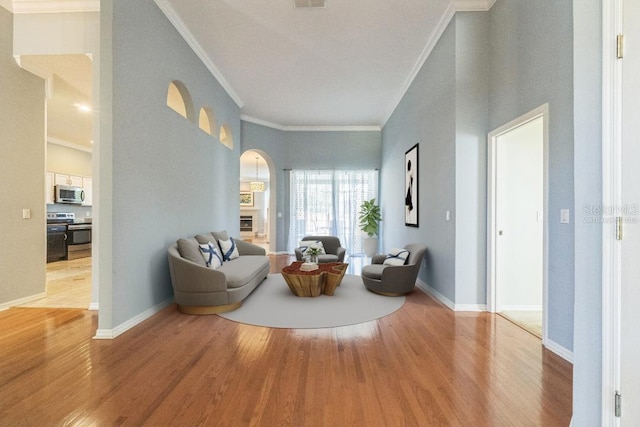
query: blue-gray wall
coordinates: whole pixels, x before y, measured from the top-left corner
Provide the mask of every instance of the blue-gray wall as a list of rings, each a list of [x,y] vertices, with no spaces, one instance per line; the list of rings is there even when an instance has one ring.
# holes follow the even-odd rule
[[[235,202],[239,191],[240,111],[152,0],[114,0],[102,2],[101,25],[103,35],[111,35],[111,46],[104,44],[101,73],[105,80],[102,89],[105,99],[103,110],[102,155],[112,155],[112,164],[106,160],[100,177],[107,194],[101,194],[100,220],[111,225],[111,265],[101,264],[101,271],[111,269],[111,290],[101,290],[100,303],[112,306],[112,318],[100,323],[100,329],[111,329],[156,306],[172,296],[166,251],[168,246],[178,238],[201,232],[225,229],[236,236],[239,231],[239,204]],[[214,111],[218,126],[228,123],[234,136],[235,147],[231,150],[168,107],[166,103],[168,85],[171,80],[180,80],[189,90],[197,113],[201,106],[210,106]]]
[[[455,301],[455,227],[454,214],[455,210],[456,74],[455,23],[452,22],[445,31],[417,76],[383,129],[382,135],[381,206],[383,221],[381,231],[383,249],[402,246],[411,242],[427,245],[426,265],[421,268],[419,278],[451,301]],[[419,143],[419,209],[418,228],[405,226],[404,207],[404,155],[415,143]],[[451,211],[451,221],[446,221],[446,210]]]
[[[549,264],[548,323],[549,339],[570,352],[573,348],[574,268],[574,224],[559,224],[559,211],[563,208],[573,209],[573,33],[571,0],[532,2],[498,0],[489,13],[456,14],[415,80],[383,130],[382,193],[382,210],[386,213],[383,239],[385,245],[411,241],[422,241],[428,246],[427,269],[423,269],[420,277],[431,287],[456,304],[484,304],[486,297],[485,259],[486,235],[486,137],[488,131],[497,128],[545,103],[549,103],[549,209],[547,213],[549,224]],[[403,179],[402,160],[405,150],[420,141],[420,229],[405,227],[402,219],[401,194],[392,183]],[[455,221],[444,222],[446,209],[455,213]]]
[[[277,218],[276,243],[276,251],[287,251],[289,219],[289,170],[296,169],[306,170],[339,169],[379,169],[381,152],[381,132],[377,131],[282,131],[242,120],[242,152],[252,149],[261,151],[269,156],[274,165],[276,185],[277,211],[283,214],[281,218]]]
[[[573,126],[573,31],[572,0],[536,1],[512,1],[498,0],[490,12],[490,58],[491,62],[489,112],[489,129],[495,129],[545,103],[549,103],[549,155],[548,164],[549,193],[547,217],[548,225],[548,338],[568,350],[573,351],[574,272],[574,249]],[[559,218],[561,209],[571,209],[571,224],[561,224]]]
[[[486,277],[487,247],[486,243],[487,209],[487,143],[489,104],[489,75],[490,65],[488,52],[489,36],[488,13],[467,12],[455,14],[456,40],[456,146],[455,153],[456,157],[455,172],[456,176],[455,233],[455,305],[482,305],[486,303]]]
[[[602,103],[601,91],[602,73],[602,0],[574,0],[574,104],[575,146],[574,151],[575,165],[574,169],[575,207],[575,293],[574,338],[573,401],[574,416],[571,424],[575,427],[600,426],[602,394],[601,390],[602,368],[602,227],[600,223],[588,223],[589,218],[583,212],[583,206],[600,206],[602,202],[602,147],[601,143]]]

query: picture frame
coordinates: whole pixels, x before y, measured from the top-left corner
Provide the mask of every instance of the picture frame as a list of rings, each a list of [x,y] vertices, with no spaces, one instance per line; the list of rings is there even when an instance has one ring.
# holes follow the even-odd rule
[[[246,206],[253,207],[254,203],[253,192],[240,192],[240,206]]]
[[[405,226],[418,227],[419,225],[419,167],[419,144],[416,144],[405,152],[404,167],[405,179],[404,198]]]

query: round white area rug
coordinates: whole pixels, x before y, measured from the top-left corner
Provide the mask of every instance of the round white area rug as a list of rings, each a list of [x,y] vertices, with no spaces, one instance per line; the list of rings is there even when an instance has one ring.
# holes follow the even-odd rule
[[[280,274],[270,274],[244,301],[239,309],[218,315],[224,318],[246,324],[277,328],[320,328],[333,327],[357,324],[377,319],[390,314],[400,309],[406,300],[405,296],[394,297],[382,296],[368,291],[364,286],[360,276],[350,275],[345,275],[339,287],[337,287],[333,296],[321,295],[317,297],[298,297],[293,294]]]

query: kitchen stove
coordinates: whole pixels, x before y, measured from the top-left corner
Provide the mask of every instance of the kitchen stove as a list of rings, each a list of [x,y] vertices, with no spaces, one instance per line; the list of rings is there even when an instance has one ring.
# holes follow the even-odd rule
[[[76,219],[74,213],[68,213],[48,212],[46,217],[47,219],[47,262],[79,258],[91,256],[92,227],[91,218]]]

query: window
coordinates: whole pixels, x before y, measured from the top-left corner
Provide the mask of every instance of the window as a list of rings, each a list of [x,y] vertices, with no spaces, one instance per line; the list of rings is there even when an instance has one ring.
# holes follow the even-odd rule
[[[291,253],[305,235],[335,235],[340,239],[342,246],[347,248],[350,255],[363,253],[362,240],[367,235],[359,229],[358,222],[359,209],[363,201],[378,197],[378,172],[374,170],[293,170],[290,174],[290,223],[288,249]]]

